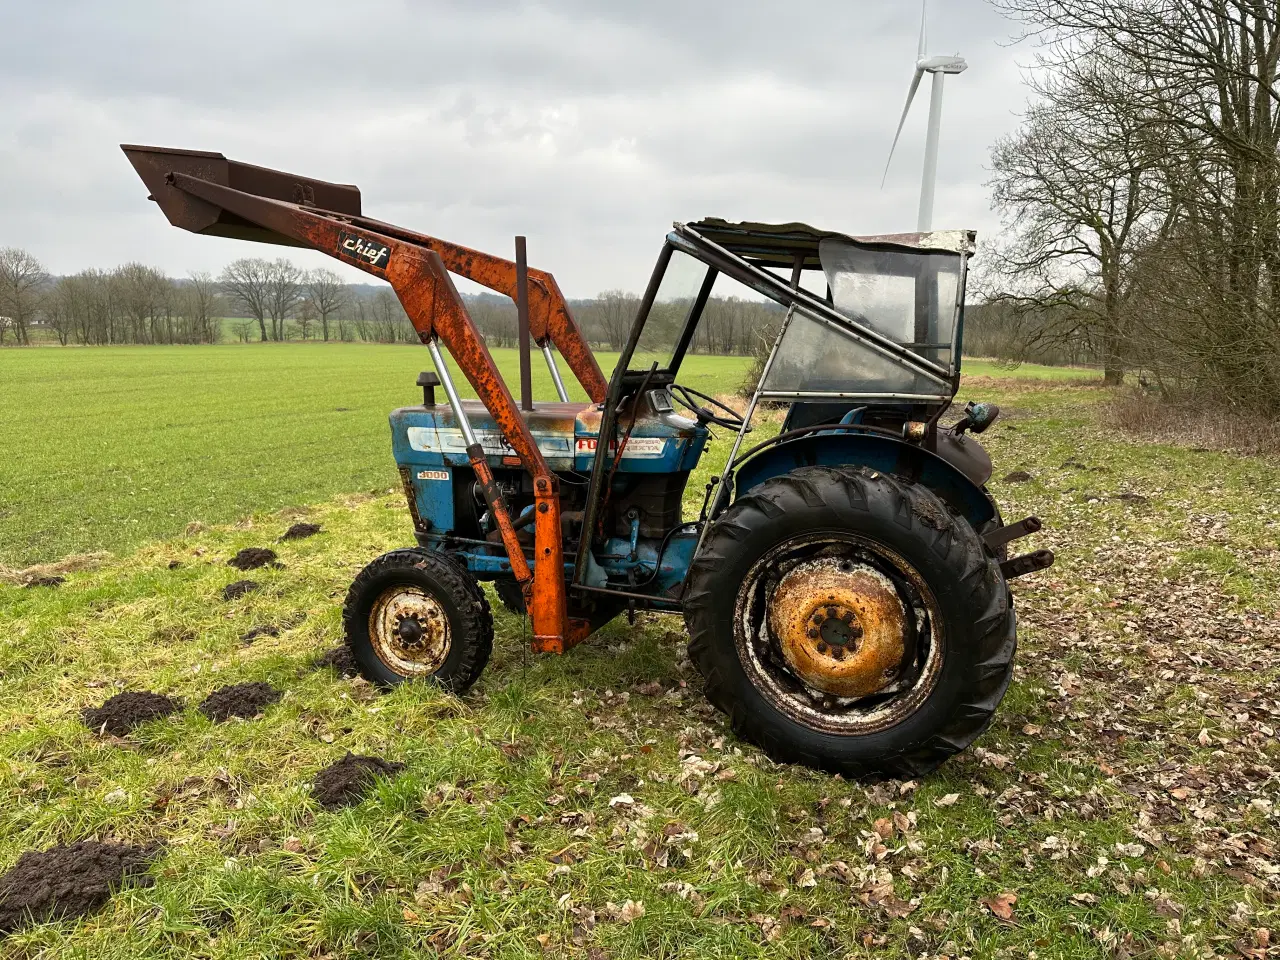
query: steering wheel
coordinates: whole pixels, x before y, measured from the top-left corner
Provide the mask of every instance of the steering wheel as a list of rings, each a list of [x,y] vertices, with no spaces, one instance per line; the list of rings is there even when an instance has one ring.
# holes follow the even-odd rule
[[[726,404],[706,394],[683,385],[672,383],[667,389],[680,403],[694,413],[700,424],[713,423],[737,431],[745,426],[745,419]],[[695,401],[703,401],[708,407]],[[751,432],[751,428],[747,427],[745,432]]]

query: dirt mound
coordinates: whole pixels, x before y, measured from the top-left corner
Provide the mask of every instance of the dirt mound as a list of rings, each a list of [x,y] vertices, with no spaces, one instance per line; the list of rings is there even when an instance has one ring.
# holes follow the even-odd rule
[[[57,587],[65,583],[66,578],[60,575],[43,575],[33,577],[27,581],[25,585],[28,589],[36,587]]]
[[[1149,498],[1145,496],[1131,492],[1125,492],[1116,496],[1114,500],[1136,504],[1143,504],[1147,503]]]
[[[11,568],[0,564],[0,582],[16,586],[28,585],[32,581],[54,576],[60,576],[66,573],[96,569],[110,554],[103,552],[86,554],[72,555],[53,563],[39,564],[21,569]]]
[[[334,809],[358,803],[365,795],[375,779],[380,776],[391,777],[404,769],[404,764],[385,760],[381,758],[355,755],[348,752],[343,759],[319,772],[313,784],[312,795],[325,808]]]
[[[227,562],[230,566],[242,571],[246,571],[259,568],[277,562],[277,554],[269,548],[249,547],[241,550]]]
[[[71,845],[57,845],[45,851],[29,851],[23,854],[12,869],[0,877],[0,934],[6,934],[32,923],[82,916],[101,908],[126,877],[133,877],[137,886],[149,886],[154,881],[145,871],[162,850],[158,845],[143,847],[82,841]]]
[[[224,687],[214,691],[200,703],[199,710],[213,722],[222,722],[232,717],[251,718],[264,711],[267,707],[281,699],[283,692],[264,682],[252,682]]]
[[[359,675],[358,667],[349,647],[341,645],[331,649],[315,660],[316,669],[330,667],[336,670],[339,675],[344,678],[352,678]]]
[[[102,731],[117,736],[124,736],[141,724],[151,720],[166,717],[183,709],[181,701],[151,691],[121,692],[110,698],[97,708],[85,708],[81,714],[84,724],[95,732]]]
[[[255,626],[241,635],[240,640],[247,644],[251,644],[257,639],[264,636],[277,637],[280,635],[281,631],[279,627],[274,625],[264,625],[262,626]]]
[[[230,601],[238,598],[248,593],[256,590],[260,588],[260,584],[252,580],[240,580],[227,585],[224,589],[222,595],[224,600]]]
[[[1019,470],[1010,473],[1004,477],[1004,482],[1013,483],[1027,482],[1033,479],[1031,474],[1023,470]]]
[[[321,532],[321,525],[313,523],[301,522],[290,526],[281,538],[284,540],[291,540],[307,538],[315,535]]]

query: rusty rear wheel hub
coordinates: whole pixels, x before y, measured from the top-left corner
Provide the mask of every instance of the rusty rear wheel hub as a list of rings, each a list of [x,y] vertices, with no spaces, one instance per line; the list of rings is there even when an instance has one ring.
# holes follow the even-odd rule
[[[919,573],[891,548],[851,532],[803,535],[779,544],[755,562],[739,589],[735,610],[735,631],[740,660],[757,689],[784,714],[816,730],[843,735],[866,735],[895,725],[916,711],[936,686],[944,658],[943,628],[935,597]]]
[[[802,562],[791,569],[778,584],[769,603],[769,624],[788,665],[809,688],[840,697],[860,697],[879,692],[898,678],[906,646],[907,612],[892,582],[882,573],[864,564],[832,556]]]
[[[396,585],[383,592],[374,604],[369,615],[369,635],[374,650],[387,666],[403,676],[431,676],[444,664],[451,647],[451,633],[447,614],[436,600],[418,587],[410,585]]]

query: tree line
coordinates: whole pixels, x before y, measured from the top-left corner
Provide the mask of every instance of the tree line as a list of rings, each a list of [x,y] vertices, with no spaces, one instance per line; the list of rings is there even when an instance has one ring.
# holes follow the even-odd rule
[[[241,258],[229,264],[217,277],[203,272],[175,279],[154,268],[133,262],[111,270],[86,270],[71,276],[52,277],[39,260],[23,249],[0,249],[0,345],[31,345],[33,339],[78,345],[215,343],[226,338],[243,342],[301,340],[417,343],[419,337],[391,288],[344,283],[338,274],[328,269],[303,270],[287,259]],[[698,353],[747,354],[753,350],[757,332],[776,322],[774,305],[732,297],[710,300],[691,349]],[[593,298],[571,301],[570,307],[591,345],[604,350],[621,350],[634,322],[641,300],[634,294],[612,289]],[[517,308],[509,298],[484,293],[464,296],[470,314],[489,344],[509,348],[518,342]],[[671,343],[691,304],[673,301],[655,304],[650,330]]]
[[[1005,217],[1005,232],[983,259],[987,306],[974,333],[1010,352],[1064,352],[1098,360],[1109,383],[1120,383],[1126,371],[1138,371],[1166,397],[1203,400],[1280,415],[1280,22],[1280,7],[1272,0],[992,0],[1041,42],[1033,77],[1035,97],[1018,131],[995,144],[991,156],[993,198]]]

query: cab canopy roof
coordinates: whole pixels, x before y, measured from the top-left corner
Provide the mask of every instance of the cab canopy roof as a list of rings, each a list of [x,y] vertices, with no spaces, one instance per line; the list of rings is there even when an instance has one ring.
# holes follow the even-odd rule
[[[771,224],[755,222],[731,222],[718,218],[706,218],[700,221],[675,225],[677,229],[687,227],[702,237],[740,256],[763,265],[794,267],[796,254],[803,254],[805,269],[820,269],[819,244],[823,239],[839,239],[862,245],[970,255],[974,252],[976,236],[974,231],[940,231],[869,236],[855,236],[833,231],[821,230],[802,223]]]

